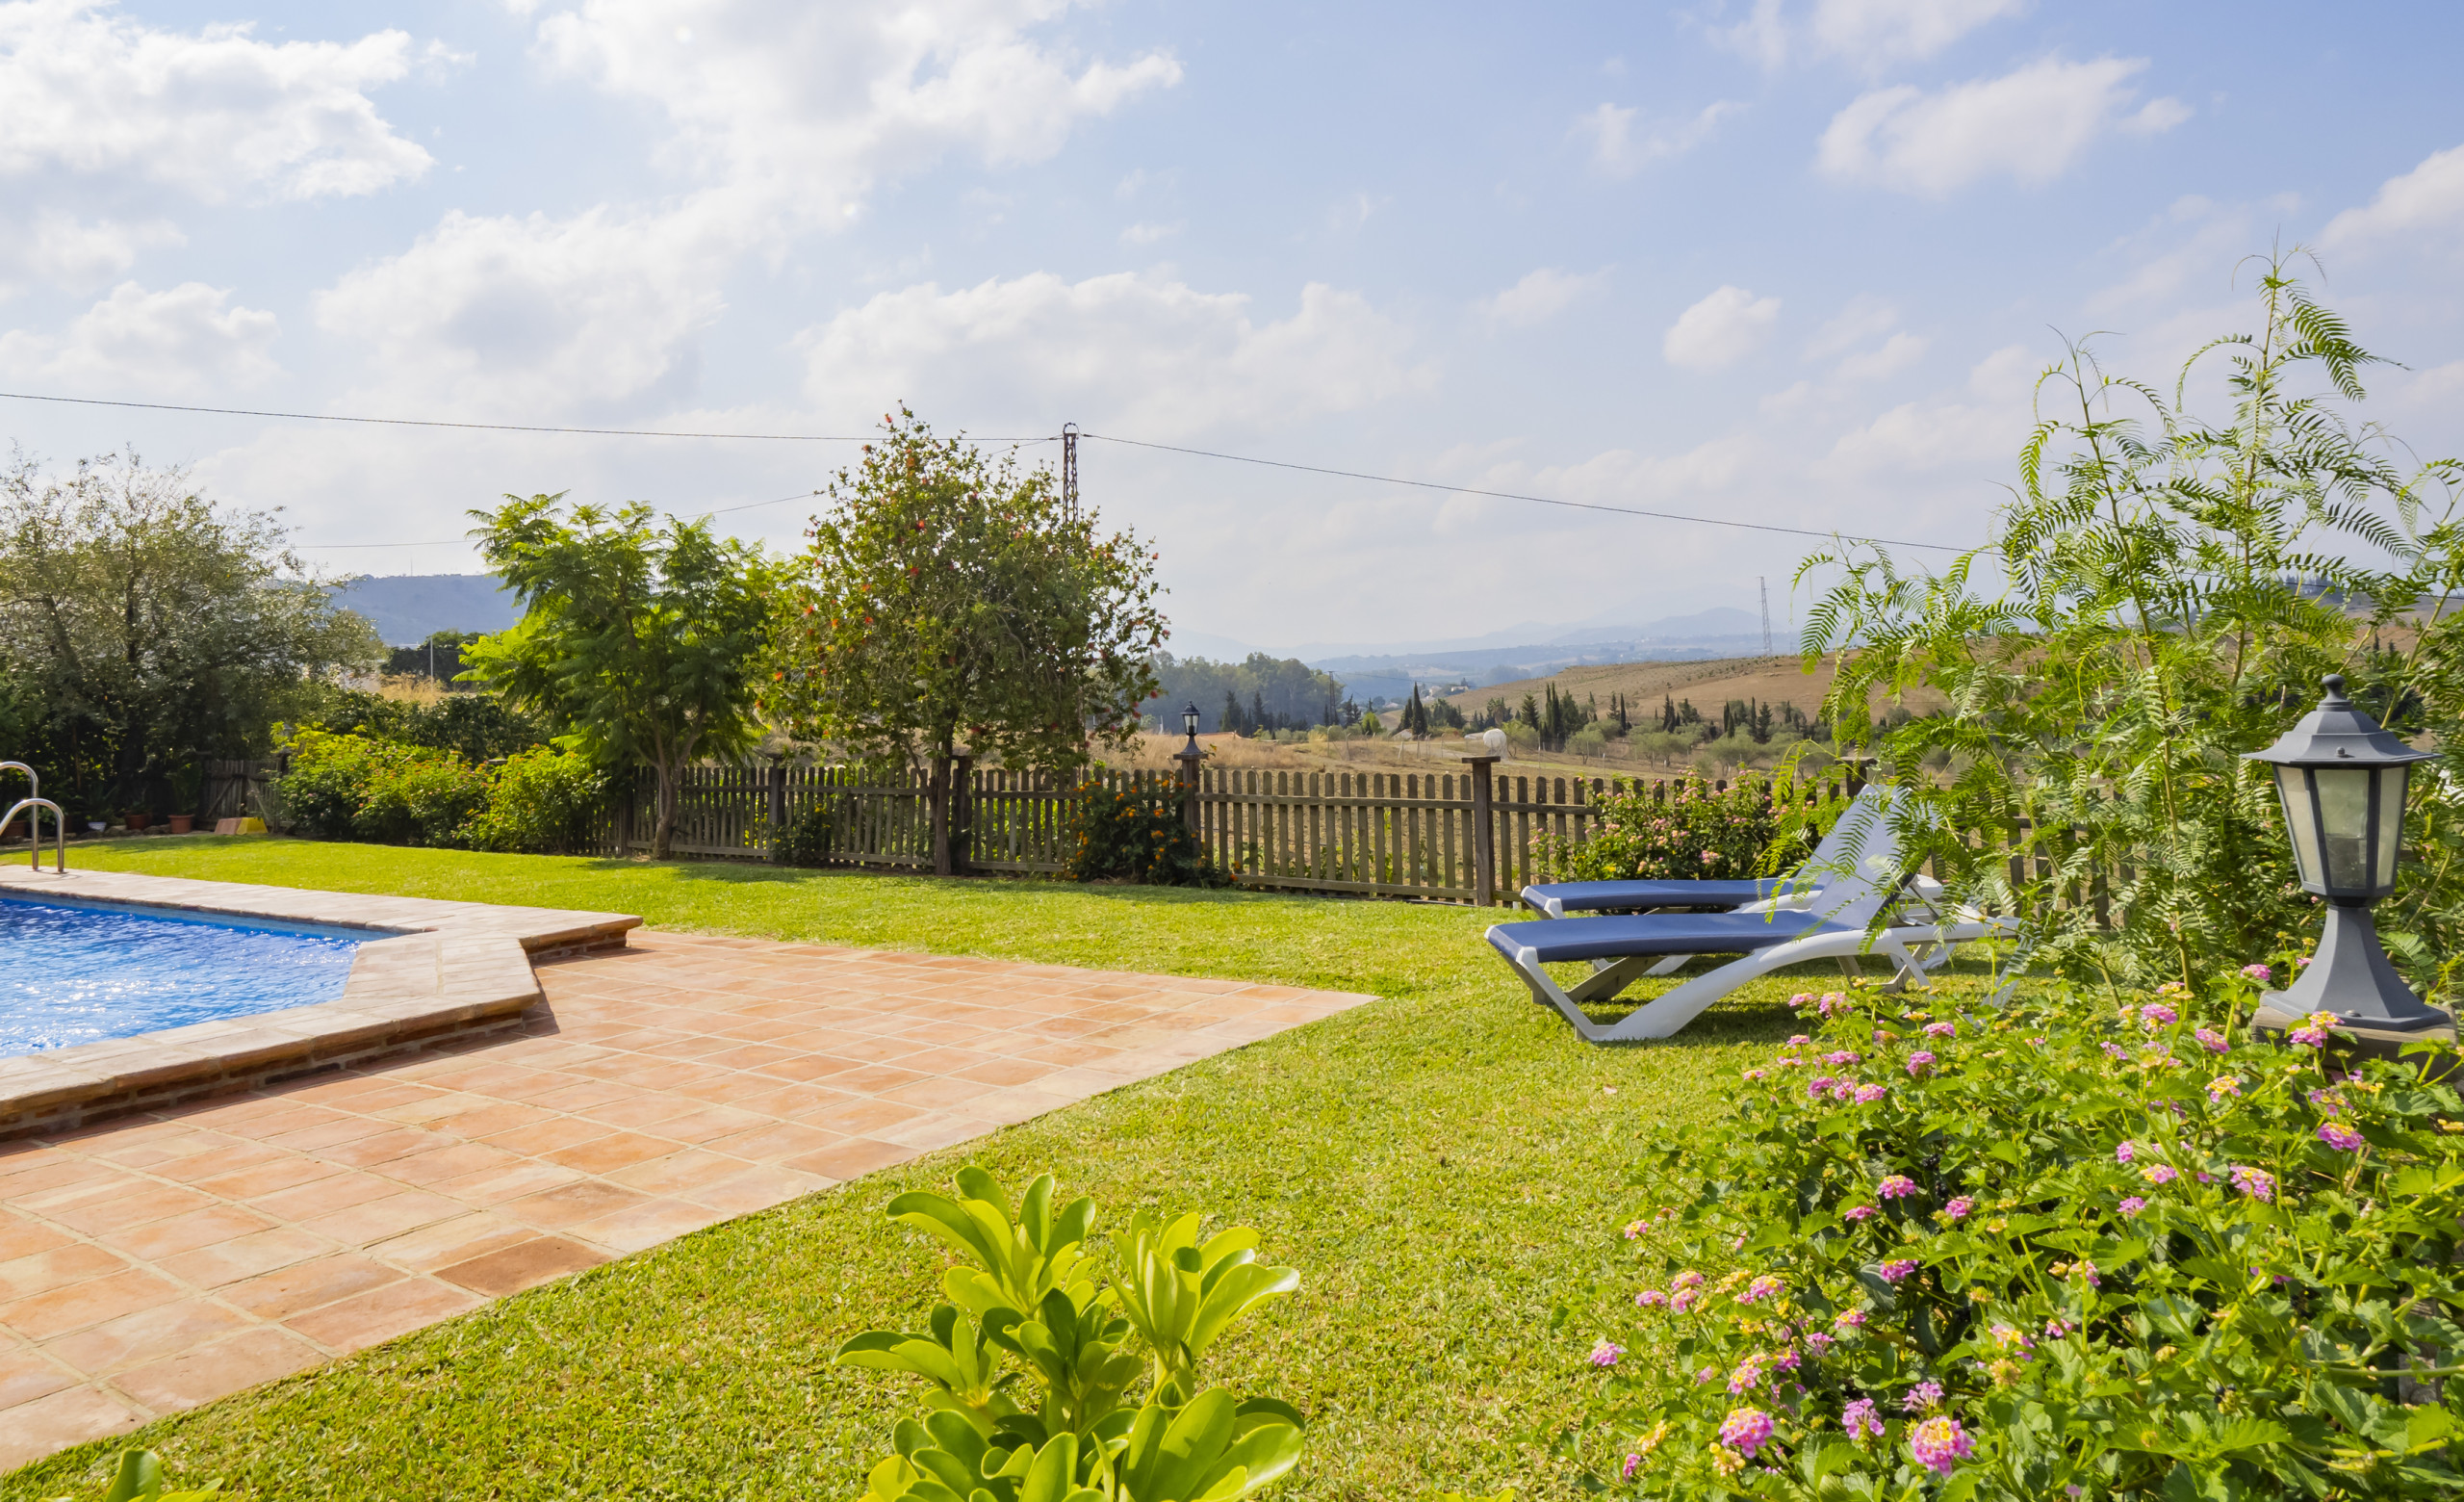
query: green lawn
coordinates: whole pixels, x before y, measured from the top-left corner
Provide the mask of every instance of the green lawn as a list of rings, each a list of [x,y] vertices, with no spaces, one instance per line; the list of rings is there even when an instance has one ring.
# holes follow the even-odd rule
[[[1303,1271],[1303,1290],[1258,1318],[1213,1374],[1298,1403],[1312,1417],[1308,1459],[1277,1496],[1399,1499],[1513,1483],[1522,1498],[1572,1496],[1575,1470],[1555,1439],[1581,1416],[1593,1311],[1623,1301],[1619,1226],[1651,1191],[1626,1183],[1637,1137],[1704,1118],[1744,1056],[1789,1029],[1777,998],[1812,981],[1770,981],[1667,1045],[1591,1049],[1528,1000],[1478,939],[1496,914],[1432,905],[600,861],[482,855],[295,842],[166,839],[80,847],[71,865],[283,885],[633,912],[656,926],[1374,992],[1384,1000],[817,1196],[703,1231],[309,1373],[161,1421],[140,1434],[183,1480],[219,1475],[260,1499],[797,1498],[852,1496],[916,1393],[895,1378],[833,1368],[829,1353],[865,1327],[919,1327],[944,1259],[879,1210],[899,1190],[944,1182],[967,1159],[1018,1182],[1046,1169],[1120,1219],[1140,1202],[1194,1208],[1260,1228],[1268,1256]],[[92,1495],[116,1441],[66,1453],[0,1481],[5,1498]]]

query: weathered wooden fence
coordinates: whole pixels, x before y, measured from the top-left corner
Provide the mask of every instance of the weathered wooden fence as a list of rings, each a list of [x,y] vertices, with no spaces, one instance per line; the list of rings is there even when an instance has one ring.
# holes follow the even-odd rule
[[[1585,839],[1610,780],[1500,774],[1476,759],[1454,772],[1300,772],[1204,767],[1191,790],[1167,773],[1094,769],[1087,782],[1181,804],[1210,859],[1246,887],[1399,896],[1492,904],[1542,876],[1543,838]],[[820,810],[827,832],[825,866],[934,869],[930,777],[920,771],[885,779],[843,767],[748,764],[691,768],[679,790],[672,854],[759,861],[775,858],[775,835]],[[975,769],[961,761],[952,770],[951,840],[956,869],[988,872],[1057,873],[1067,870],[1079,786],[1021,772]],[[605,811],[594,840],[607,853],[642,853],[652,847],[655,781],[647,771]]]

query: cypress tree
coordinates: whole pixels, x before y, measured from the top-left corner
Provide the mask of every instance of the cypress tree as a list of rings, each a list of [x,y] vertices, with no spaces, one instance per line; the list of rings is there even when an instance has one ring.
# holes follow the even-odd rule
[[[1225,691],[1224,707],[1217,729],[1227,733],[1240,734],[1241,730],[1240,722],[1242,714],[1236,694],[1228,687]]]

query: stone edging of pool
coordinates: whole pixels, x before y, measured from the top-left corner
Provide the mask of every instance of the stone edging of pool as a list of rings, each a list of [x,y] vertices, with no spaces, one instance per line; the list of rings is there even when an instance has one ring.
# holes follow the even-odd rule
[[[342,996],[329,1001],[0,1059],[0,1138],[69,1130],[100,1119],[262,1084],[386,1053],[449,1031],[487,1031],[514,1024],[543,995],[530,968],[532,958],[624,946],[627,933],[643,922],[637,916],[326,892],[92,870],[39,874],[0,868],[0,895],[112,904],[374,930],[382,935],[360,945]]]

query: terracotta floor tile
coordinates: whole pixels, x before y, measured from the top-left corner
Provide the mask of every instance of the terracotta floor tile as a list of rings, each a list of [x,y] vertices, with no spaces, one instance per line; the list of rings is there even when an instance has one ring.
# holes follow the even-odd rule
[[[880,1100],[935,1110],[963,1110],[967,1102],[990,1092],[994,1087],[969,1080],[935,1076],[882,1093]]]
[[[0,1306],[0,1325],[30,1339],[42,1340],[172,1301],[180,1296],[179,1288],[151,1272],[135,1268],[76,1282]]]
[[[140,1225],[204,1207],[216,1202],[211,1197],[179,1185],[147,1185],[83,1200],[70,1204],[40,1207],[39,1213],[60,1224],[90,1235],[112,1230]]]
[[[31,1347],[15,1346],[0,1350],[0,1423],[5,1423],[5,1411],[70,1385],[77,1380],[56,1362]]]
[[[418,1272],[428,1273],[536,1238],[539,1231],[484,1210],[454,1217],[367,1247],[368,1256]]]
[[[1039,1061],[1013,1057],[1000,1057],[955,1072],[955,1077],[993,1086],[1015,1086],[1029,1083],[1052,1074],[1059,1066]]]
[[[0,1411],[0,1470],[7,1470],[78,1443],[130,1431],[141,1421],[126,1402],[90,1386],[77,1386]]]
[[[457,1142],[384,1164],[377,1172],[386,1178],[425,1189],[448,1181],[486,1172],[500,1172],[526,1161],[522,1156],[501,1148],[475,1142]]]
[[[159,1412],[184,1410],[319,1364],[325,1359],[314,1346],[282,1329],[259,1326],[235,1335],[118,1375],[114,1385]]]
[[[404,1276],[399,1271],[357,1253],[342,1253],[302,1263],[222,1288],[220,1298],[264,1319],[276,1321],[389,1284]]]
[[[321,1152],[330,1148],[395,1129],[391,1124],[376,1118],[330,1112],[325,1120],[266,1138],[268,1145],[296,1152]]]
[[[0,1262],[0,1304],[25,1298],[128,1268],[129,1260],[108,1249],[65,1240],[46,1251]]]
[[[339,1353],[358,1350],[424,1327],[483,1302],[476,1294],[424,1279],[412,1278],[287,1321],[289,1328]]]
[[[469,1204],[486,1206],[565,1184],[586,1177],[577,1170],[538,1159],[521,1158],[511,1166],[452,1180],[435,1186],[435,1191]]]
[[[424,1191],[407,1191],[298,1222],[299,1229],[347,1246],[363,1246],[450,1217],[466,1208],[460,1202]]]
[[[588,1119],[616,1128],[646,1131],[655,1130],[655,1125],[703,1109],[701,1103],[690,1099],[662,1094],[647,1094],[578,1113]]]
[[[96,1239],[135,1259],[159,1262],[164,1257],[231,1240],[269,1229],[273,1222],[236,1204],[221,1202],[168,1219],[104,1234]]]
[[[238,1173],[198,1181],[191,1186],[225,1200],[249,1200],[324,1178],[345,1171],[340,1165],[299,1153],[286,1153],[270,1162]]]
[[[108,1375],[124,1368],[148,1363],[251,1327],[255,1322],[243,1312],[193,1296],[146,1308],[44,1343],[45,1353],[89,1375]]]
[[[66,1157],[47,1161],[23,1171],[0,1185],[0,1193],[13,1203],[27,1203],[34,1197],[57,1190],[77,1188],[107,1180],[144,1181],[130,1178],[116,1166],[104,1160],[82,1157]]]
[[[744,1158],[702,1150],[690,1149],[619,1170],[606,1176],[610,1180],[654,1195],[691,1195],[698,1188],[742,1173],[750,1164]]]
[[[293,1227],[280,1227],[165,1258],[157,1264],[163,1273],[197,1287],[214,1288],[291,1265],[334,1250],[329,1242]]]
[[[664,1139],[637,1133],[622,1132],[541,1155],[548,1160],[584,1173],[602,1175],[675,1152],[675,1144]]]
[[[650,1197],[602,1179],[586,1178],[565,1186],[506,1203],[498,1207],[499,1213],[523,1223],[554,1231],[645,1201]]]
[[[786,1162],[781,1166],[843,1181],[917,1156],[921,1151],[872,1139],[858,1137]]]
[[[680,1196],[735,1217],[750,1214],[834,1185],[837,1181],[820,1175],[773,1166],[757,1167],[686,1192]]]
[[[708,1148],[756,1163],[775,1162],[783,1158],[816,1152],[845,1138],[846,1134],[805,1124],[771,1122],[754,1129],[712,1140]]]
[[[552,1119],[554,1114],[547,1109],[510,1101],[493,1101],[484,1105],[430,1123],[431,1129],[449,1132],[469,1140],[476,1140]]]
[[[0,1263],[69,1244],[72,1238],[58,1229],[19,1216],[0,1212]]]
[[[600,1124],[568,1117],[557,1117],[487,1137],[487,1145],[527,1156],[540,1156],[611,1134],[611,1129]]]
[[[933,1151],[981,1136],[992,1129],[991,1124],[979,1118],[944,1113],[934,1113],[898,1126],[882,1129],[875,1134],[880,1140],[921,1152]]]
[[[256,1142],[233,1143],[159,1165],[147,1170],[155,1177],[192,1185],[204,1180],[286,1160],[290,1154]]]
[[[923,1107],[884,1100],[875,1099],[857,1101],[824,1109],[803,1119],[803,1124],[852,1136],[859,1136],[913,1120],[927,1113]]]
[[[500,1297],[608,1261],[608,1254],[562,1236],[541,1235],[436,1270],[436,1278],[491,1297]]]
[[[321,1155],[332,1161],[362,1169],[373,1168],[435,1149],[454,1145],[455,1139],[420,1128],[396,1126],[372,1135],[321,1150]]]
[[[654,1199],[567,1229],[569,1235],[629,1253],[647,1249],[729,1218],[728,1212],[710,1206],[671,1199]]]
[[[247,1202],[250,1207],[278,1220],[295,1221],[380,1199],[399,1192],[401,1186],[369,1173],[342,1174],[302,1186],[253,1198]]]

